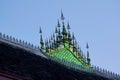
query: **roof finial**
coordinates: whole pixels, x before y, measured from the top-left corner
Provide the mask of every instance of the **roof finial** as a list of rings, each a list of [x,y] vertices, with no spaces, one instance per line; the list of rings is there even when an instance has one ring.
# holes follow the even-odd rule
[[[91,59],[90,61],[89,51],[87,51],[87,64],[90,65],[91,65]],[[87,42],[86,47],[88,50],[89,48],[89,46]]]
[[[58,33],[58,30],[56,26],[55,33]]]
[[[75,40],[74,32],[72,35],[72,39]]]
[[[44,44],[42,36],[42,31],[40,26],[40,32],[39,30],[40,35],[40,39],[41,49],[45,48],[44,47]]]
[[[88,51],[89,47],[88,43],[86,44],[87,52],[87,58],[89,58],[89,49]]]
[[[68,21],[67,29],[69,30],[70,29],[70,25]]]
[[[41,26],[40,29],[39,33],[42,33]]]
[[[65,18],[61,9],[61,20],[64,20]]]
[[[58,27],[60,27],[60,23],[58,18],[57,28]]]
[[[68,33],[68,38],[71,42],[72,37],[71,39],[71,34],[69,30]]]
[[[89,47],[88,42],[86,45],[87,50]]]

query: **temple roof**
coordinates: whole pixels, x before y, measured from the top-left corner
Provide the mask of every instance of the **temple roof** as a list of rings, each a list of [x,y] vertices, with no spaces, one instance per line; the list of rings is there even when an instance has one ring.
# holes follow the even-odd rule
[[[60,22],[58,18],[57,26],[55,30],[54,34],[51,35],[51,38],[43,42],[42,33],[40,37],[41,37],[40,39],[41,47],[41,51],[45,54],[49,56],[50,56],[60,59],[76,64],[86,68],[92,68],[91,64],[91,60],[88,53],[87,52],[87,56],[86,57],[84,53],[83,55],[83,51],[81,51],[80,47],[79,47],[75,38],[74,34],[71,34],[70,29],[70,25],[68,21],[67,26],[65,25],[64,20],[64,16],[62,11],[61,14],[61,20]],[[87,50],[88,48],[88,43],[87,45]],[[40,31],[42,32],[41,29]],[[45,46],[44,44],[45,42]]]

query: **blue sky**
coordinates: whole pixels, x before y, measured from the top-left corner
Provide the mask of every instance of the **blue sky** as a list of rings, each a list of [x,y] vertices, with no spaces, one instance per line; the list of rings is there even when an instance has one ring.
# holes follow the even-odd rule
[[[96,65],[109,70],[120,74],[120,23],[120,0],[0,0],[0,32],[10,35],[11,35],[19,39],[21,39],[32,43],[36,45],[39,45],[39,27],[41,26],[43,33],[44,39],[49,38],[50,34],[52,34],[53,33],[57,23],[57,19],[59,19],[61,10],[62,8],[65,18],[66,25],[69,20],[71,27],[71,32],[75,32],[74,33],[79,44],[84,52],[85,54],[86,52],[85,46],[88,41],[90,48],[90,56],[92,60],[92,65]]]

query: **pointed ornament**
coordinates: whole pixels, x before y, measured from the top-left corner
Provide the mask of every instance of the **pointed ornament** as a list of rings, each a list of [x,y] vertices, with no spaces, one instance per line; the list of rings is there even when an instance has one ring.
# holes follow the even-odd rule
[[[68,21],[67,29],[70,30],[70,26]]]
[[[41,26],[40,29],[39,33],[42,33]]]
[[[64,20],[65,18],[61,9],[61,20]]]

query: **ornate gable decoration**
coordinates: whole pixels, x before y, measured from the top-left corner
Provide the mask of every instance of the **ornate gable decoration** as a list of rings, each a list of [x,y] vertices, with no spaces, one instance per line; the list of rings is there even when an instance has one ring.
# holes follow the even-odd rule
[[[73,32],[71,35],[70,29],[70,25],[68,21],[67,26],[64,24],[64,19],[65,19],[63,14],[61,10],[61,23],[58,19],[57,23],[57,27],[55,29],[55,33],[52,34],[50,38],[51,39],[49,39],[44,42],[42,36],[42,31],[40,27],[40,38],[41,50],[46,56],[50,57],[55,58],[66,61],[69,63],[71,63],[79,65],[85,68],[92,68],[90,61],[89,52],[88,50],[87,55],[87,56],[84,55],[82,51],[78,45],[74,35]],[[88,43],[86,47],[87,49],[89,48]]]

